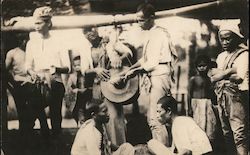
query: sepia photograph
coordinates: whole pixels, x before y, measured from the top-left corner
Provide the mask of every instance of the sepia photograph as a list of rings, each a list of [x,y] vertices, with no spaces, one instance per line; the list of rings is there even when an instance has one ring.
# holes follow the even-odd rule
[[[249,125],[249,0],[1,0],[1,86],[0,127],[1,155],[249,155],[249,138],[250,134]]]

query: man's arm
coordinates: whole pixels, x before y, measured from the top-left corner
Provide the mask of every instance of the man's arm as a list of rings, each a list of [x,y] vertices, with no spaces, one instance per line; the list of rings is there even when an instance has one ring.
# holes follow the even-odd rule
[[[30,41],[29,41],[26,46],[25,62],[25,68],[28,74],[31,76],[32,80],[36,79],[37,77],[36,73],[33,69],[33,63],[34,59],[33,54],[32,42]]]
[[[5,62],[6,70],[9,71],[12,66],[13,61],[13,57],[12,56],[11,51],[9,51],[6,56]]]
[[[229,76],[236,73],[236,71],[237,73],[236,68],[229,68],[229,69],[217,71],[218,72],[214,73],[215,74],[211,76],[211,81],[212,83],[222,80],[226,78],[227,78],[231,77]]]
[[[122,67],[122,62],[128,58],[133,56],[133,54],[129,47],[128,47],[121,42],[117,41],[119,42],[117,42],[113,45],[112,46],[110,42],[106,47],[108,56],[111,62],[111,66],[114,68],[118,68]]]
[[[85,71],[84,75],[95,76],[97,76],[103,80],[106,81],[110,79],[110,75],[108,70],[105,69],[100,67],[95,67],[97,68],[89,69],[85,70]]]

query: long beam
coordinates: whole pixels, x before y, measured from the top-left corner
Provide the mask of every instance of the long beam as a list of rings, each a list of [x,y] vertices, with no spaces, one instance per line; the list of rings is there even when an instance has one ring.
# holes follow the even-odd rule
[[[81,28],[93,26],[98,27],[102,26],[117,25],[137,22],[138,20],[142,15],[137,13],[133,13],[135,14],[129,14],[123,15],[119,14],[115,15],[107,15],[77,16],[53,16],[52,19],[52,29],[64,29],[77,28]],[[161,11],[156,12],[156,19],[160,18],[164,18],[179,15],[181,15],[190,11],[191,11],[208,7],[212,6],[216,6],[223,2],[218,0],[216,1],[210,2],[183,7],[169,10]],[[1,31],[34,31],[34,25],[33,18],[31,17],[24,17],[19,20],[12,26],[4,26],[2,25]]]

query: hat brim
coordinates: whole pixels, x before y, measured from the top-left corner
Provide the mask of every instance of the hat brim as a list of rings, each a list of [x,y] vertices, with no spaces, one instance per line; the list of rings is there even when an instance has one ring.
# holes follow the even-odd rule
[[[107,98],[110,102],[117,103],[121,103],[126,104],[126,101],[128,101],[135,96],[139,89],[139,81],[138,76],[134,76],[136,77],[129,79],[125,86],[125,87],[119,89],[114,86],[110,81],[101,81],[101,85],[100,83],[102,93],[106,99]],[[110,70],[111,72],[111,78],[112,76],[112,70]]]

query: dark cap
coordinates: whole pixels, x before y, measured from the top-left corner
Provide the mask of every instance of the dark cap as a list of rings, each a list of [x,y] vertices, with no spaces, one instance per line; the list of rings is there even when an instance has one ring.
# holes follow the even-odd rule
[[[138,6],[137,11],[138,12],[142,11],[142,18],[149,19],[147,18],[151,18],[155,16],[155,8],[152,4],[146,3],[143,4]]]

